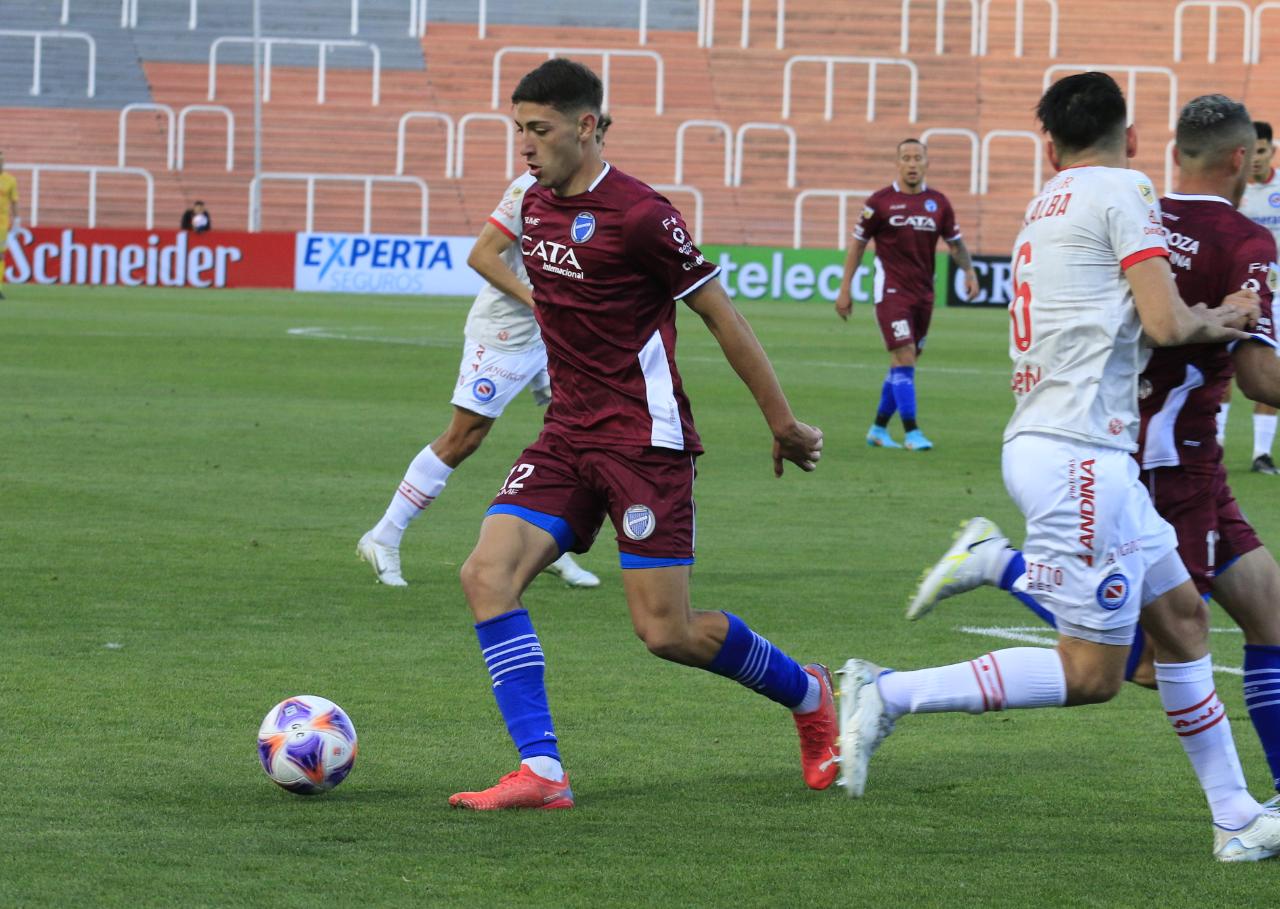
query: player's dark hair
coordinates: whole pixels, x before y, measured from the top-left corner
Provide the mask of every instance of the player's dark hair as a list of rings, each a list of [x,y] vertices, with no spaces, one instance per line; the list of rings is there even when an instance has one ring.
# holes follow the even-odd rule
[[[1187,103],[1181,110],[1176,127],[1175,140],[1181,161],[1196,166],[1213,165],[1237,148],[1251,148],[1255,140],[1255,126],[1244,105],[1221,94],[1201,95]]]
[[[1270,123],[1265,121],[1253,121],[1256,139],[1261,140],[1265,140],[1269,142],[1273,141],[1273,132]]]
[[[602,139],[613,123],[613,119],[609,113],[602,112],[597,122],[597,134]]]
[[[193,206],[197,205],[202,206],[204,206],[204,202],[200,200],[196,200],[193,204]]]
[[[1099,72],[1087,72],[1066,77],[1053,84],[1043,95],[1036,108],[1036,116],[1059,150],[1077,152],[1099,145],[1107,145],[1121,141],[1127,121],[1127,109],[1124,97],[1117,83],[1109,75]]]
[[[900,141],[897,145],[897,150],[900,155],[903,146],[910,144],[917,144],[927,151],[927,146],[919,138],[907,138]]]
[[[521,79],[511,97],[512,104],[525,102],[550,106],[564,114],[576,114],[585,110],[600,115],[603,99],[603,86],[598,76],[583,64],[565,58],[556,58],[547,61]]]

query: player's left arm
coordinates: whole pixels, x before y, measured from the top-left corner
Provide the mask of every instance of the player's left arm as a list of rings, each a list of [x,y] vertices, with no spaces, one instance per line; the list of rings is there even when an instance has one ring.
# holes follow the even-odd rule
[[[753,395],[774,437],[773,456],[775,475],[781,476],[784,458],[807,471],[813,471],[821,455],[823,439],[822,430],[798,421],[795,417],[768,358],[749,324],[733,304],[720,282],[711,279],[683,298],[684,302],[701,317],[723,351],[726,359]]]
[[[949,200],[943,200],[944,207],[940,233],[945,239],[951,255],[957,266],[965,275],[966,298],[971,301],[975,299],[980,291],[979,285],[970,254],[964,242],[957,224],[954,210]]]
[[[1273,407],[1280,407],[1280,352],[1268,344],[1257,341],[1248,341],[1237,344],[1232,355],[1238,385],[1242,393],[1250,400]]]
[[[957,236],[954,240],[947,241],[950,254],[959,269],[965,273],[965,284],[967,300],[975,300],[980,292],[978,280],[972,263],[972,259],[962,237]]]

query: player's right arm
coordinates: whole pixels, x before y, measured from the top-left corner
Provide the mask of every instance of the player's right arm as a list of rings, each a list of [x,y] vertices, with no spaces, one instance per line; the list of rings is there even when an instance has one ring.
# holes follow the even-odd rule
[[[835,303],[835,309],[840,318],[847,321],[852,311],[852,298],[851,294],[853,278],[860,264],[865,250],[868,244],[867,240],[854,237],[851,244],[846,258],[842,280]]]
[[[1228,343],[1249,338],[1245,332],[1227,326],[1223,321],[1243,321],[1249,315],[1228,302],[1212,310],[1192,310],[1181,300],[1167,260],[1164,256],[1156,255],[1134,262],[1125,271],[1135,302],[1143,330],[1153,346],[1161,347],[1200,343]]]
[[[491,223],[485,223],[467,259],[467,264],[495,288],[532,308],[534,304],[531,289],[503,262],[502,255],[516,242]]]

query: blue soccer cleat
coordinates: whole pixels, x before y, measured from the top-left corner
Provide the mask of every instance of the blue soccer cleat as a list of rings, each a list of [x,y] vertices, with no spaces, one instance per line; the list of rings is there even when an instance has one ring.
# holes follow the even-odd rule
[[[916,451],[925,451],[933,449],[933,444],[924,435],[921,430],[917,429],[907,432],[904,438],[904,446],[907,450]]]
[[[893,440],[888,431],[887,428],[874,425],[868,430],[866,438],[867,445],[872,447],[893,448],[899,448],[903,447]]]

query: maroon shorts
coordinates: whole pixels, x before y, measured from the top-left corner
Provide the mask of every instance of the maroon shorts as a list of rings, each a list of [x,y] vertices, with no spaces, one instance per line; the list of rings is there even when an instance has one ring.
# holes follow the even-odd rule
[[[1174,527],[1177,535],[1179,553],[1199,592],[1203,595],[1210,593],[1216,572],[1251,551],[1261,547],[1262,543],[1243,515],[1228,485],[1225,468],[1219,464],[1207,470],[1190,471],[1181,467],[1156,468],[1142,472],[1142,479],[1151,494],[1158,513]]]
[[[885,299],[875,305],[876,318],[882,334],[886,350],[892,350],[914,344],[917,354],[922,350],[929,327],[933,309],[933,302],[898,300],[886,295]]]
[[[640,568],[692,563],[694,556],[695,516],[693,486],[696,471],[693,453],[652,447],[582,448],[545,429],[517,460],[488,512],[515,514],[555,535],[562,550],[588,552],[607,514],[612,521],[623,568]]]

